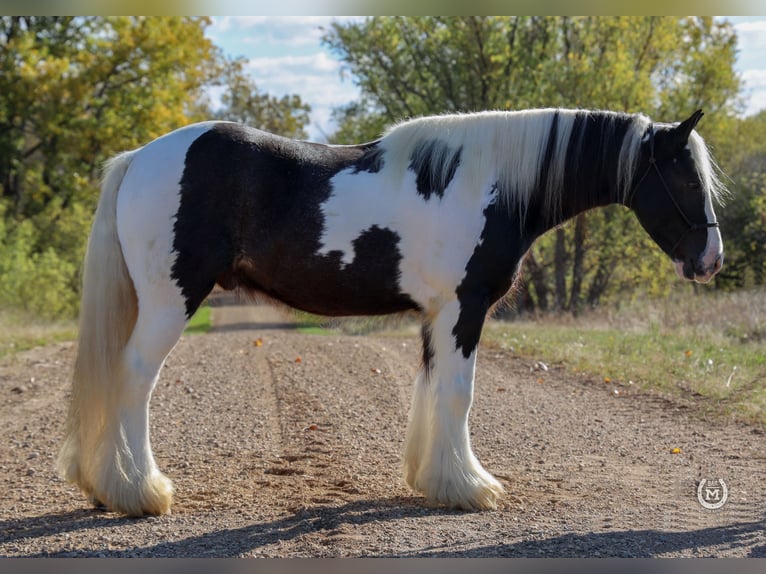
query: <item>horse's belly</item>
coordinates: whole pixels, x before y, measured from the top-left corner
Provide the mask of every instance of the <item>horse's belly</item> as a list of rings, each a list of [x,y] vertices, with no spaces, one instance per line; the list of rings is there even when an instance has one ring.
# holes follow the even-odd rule
[[[326,255],[311,254],[297,250],[280,251],[279,255],[242,259],[235,264],[234,272],[220,278],[218,282],[225,288],[239,288],[262,293],[295,308],[312,313],[329,316],[380,315],[415,309],[420,307],[399,285],[399,265],[401,257],[396,250],[385,248],[385,237],[370,237],[360,242],[358,254],[350,264],[343,264],[339,252],[331,252]]]

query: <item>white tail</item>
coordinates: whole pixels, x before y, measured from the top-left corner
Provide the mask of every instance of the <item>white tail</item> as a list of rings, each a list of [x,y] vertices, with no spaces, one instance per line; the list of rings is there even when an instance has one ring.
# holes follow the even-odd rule
[[[89,240],[85,259],[77,355],[74,370],[72,393],[65,438],[58,462],[60,473],[69,481],[77,484],[93,501],[130,514],[141,514],[148,510],[157,513],[167,512],[164,501],[155,509],[144,500],[138,504],[127,502],[135,497],[120,485],[135,478],[130,468],[133,464],[130,450],[122,446],[125,441],[119,421],[120,400],[126,384],[122,355],[136,323],[138,308],[136,292],[125,263],[117,231],[116,208],[118,191],[135,152],[127,152],[113,158],[106,167],[100,198]],[[171,493],[156,493],[148,498],[168,500]]]

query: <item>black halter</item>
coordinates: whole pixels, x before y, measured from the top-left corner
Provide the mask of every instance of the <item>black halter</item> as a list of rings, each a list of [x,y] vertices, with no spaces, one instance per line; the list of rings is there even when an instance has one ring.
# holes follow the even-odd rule
[[[654,132],[653,125],[649,126],[649,142],[650,150],[649,165],[628,196],[625,205],[632,209],[633,198],[638,188],[653,168],[656,172],[662,185],[676,209],[687,226],[687,230],[683,232],[668,254],[672,257],[681,242],[689,233],[697,230],[715,227],[720,227],[718,221],[702,223],[693,223],[688,217],[679,204],[669,187],[658,166],[654,152]]]

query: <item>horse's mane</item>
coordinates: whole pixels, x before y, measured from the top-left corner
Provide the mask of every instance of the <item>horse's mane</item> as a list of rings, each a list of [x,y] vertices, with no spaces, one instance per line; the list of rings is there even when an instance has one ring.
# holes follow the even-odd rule
[[[560,209],[563,193],[574,184],[573,178],[599,176],[612,177],[620,199],[629,193],[639,158],[642,141],[652,121],[643,114],[628,114],[606,111],[554,109],[534,109],[523,111],[502,112],[496,111],[423,117],[403,122],[388,130],[381,143],[393,165],[402,167],[427,161],[434,171],[431,176],[433,182],[447,182],[454,167],[448,156],[462,149],[460,164],[467,182],[496,177],[503,202],[509,206],[516,206],[523,218],[534,192],[539,189],[544,193],[542,201],[550,217],[556,217]],[[690,147],[702,180],[712,195],[718,198],[722,188],[705,144],[697,133],[690,138]],[[438,139],[440,146],[426,144]],[[428,153],[428,158],[417,157]]]
[[[689,145],[692,156],[695,162],[695,166],[703,186],[711,196],[718,204],[723,203],[728,192],[726,185],[722,182],[720,177],[721,171],[703,139],[696,131],[692,131],[689,140]]]

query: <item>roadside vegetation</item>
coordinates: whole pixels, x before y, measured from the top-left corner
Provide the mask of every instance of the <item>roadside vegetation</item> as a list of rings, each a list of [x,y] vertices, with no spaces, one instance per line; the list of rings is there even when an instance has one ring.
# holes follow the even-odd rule
[[[16,311],[0,310],[0,360],[21,351],[57,342],[72,341],[76,338],[77,326],[74,320],[68,319],[53,321],[49,319],[44,319],[25,313]]]
[[[570,373],[584,375],[611,386],[616,394],[638,389],[685,401],[692,401],[706,412],[729,416],[746,422],[766,424],[766,291],[756,290],[698,296],[677,294],[667,298],[632,303],[618,309],[601,309],[585,313],[578,317],[557,315],[489,323],[484,336],[485,345],[507,350],[530,361],[543,378],[546,369],[559,367]],[[689,286],[679,286],[679,291],[690,291]]]

